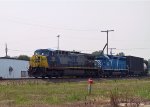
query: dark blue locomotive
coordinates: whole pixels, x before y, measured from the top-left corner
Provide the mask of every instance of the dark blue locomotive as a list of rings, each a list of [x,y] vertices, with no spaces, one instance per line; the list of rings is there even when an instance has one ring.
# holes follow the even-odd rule
[[[54,77],[71,76],[87,76],[89,77],[94,76],[98,76],[101,74],[99,74],[100,72],[98,68],[94,66],[94,61],[95,57],[93,55],[89,54],[82,53],[73,51],[55,50],[47,49],[38,49],[38,51],[37,49],[32,57],[31,56],[30,62],[29,75],[35,77]]]

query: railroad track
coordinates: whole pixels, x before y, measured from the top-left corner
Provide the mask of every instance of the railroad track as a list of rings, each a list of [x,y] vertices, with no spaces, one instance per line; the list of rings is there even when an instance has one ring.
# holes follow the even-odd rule
[[[90,78],[74,78],[76,77],[72,78],[65,77],[63,78],[49,78],[51,79],[47,78],[42,79],[44,78],[17,78],[5,79],[1,79],[0,82],[5,81],[39,81],[54,82],[60,82],[58,83],[65,82],[79,82],[86,81]],[[102,78],[91,78],[95,81],[99,81],[112,80],[128,80],[132,79],[130,80],[135,79],[146,79],[150,80],[150,76],[146,76],[144,77],[122,77],[124,78],[120,77],[116,77]]]

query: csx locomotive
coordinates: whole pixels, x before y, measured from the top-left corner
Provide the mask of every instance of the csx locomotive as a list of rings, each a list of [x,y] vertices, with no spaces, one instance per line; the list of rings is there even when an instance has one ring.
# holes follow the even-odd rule
[[[94,61],[95,57],[94,56],[90,54],[86,54],[78,52],[72,51],[55,50],[49,49],[40,49],[35,51],[33,56],[31,58],[29,64],[30,62],[29,72],[28,72],[30,76],[37,77],[54,77],[71,76],[99,76],[100,70],[101,69],[96,69],[98,68],[94,66]]]
[[[28,72],[29,76],[36,77],[50,77],[48,78],[54,77],[73,76],[79,77],[77,76],[84,77],[101,77],[105,76],[106,77],[119,75],[120,76],[132,76],[136,75],[140,76],[143,75],[147,75],[148,70],[147,68],[148,62],[146,61],[142,58],[131,56],[124,56],[104,55],[95,56],[91,54],[87,54],[73,51],[55,50],[49,49],[39,49],[35,51],[33,56],[31,58],[29,63],[30,63],[29,71]]]

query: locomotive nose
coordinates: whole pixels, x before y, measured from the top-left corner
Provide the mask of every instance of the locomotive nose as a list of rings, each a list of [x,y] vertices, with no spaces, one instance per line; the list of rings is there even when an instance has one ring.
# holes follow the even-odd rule
[[[41,57],[39,55],[35,55],[31,57],[30,62],[29,62],[31,67],[39,67],[41,63]]]
[[[41,56],[35,56],[35,63],[39,63],[41,58],[39,57]]]
[[[45,67],[43,68],[48,67],[48,62],[46,57],[44,56],[39,55],[35,55],[31,57],[30,62],[29,62],[31,67]]]

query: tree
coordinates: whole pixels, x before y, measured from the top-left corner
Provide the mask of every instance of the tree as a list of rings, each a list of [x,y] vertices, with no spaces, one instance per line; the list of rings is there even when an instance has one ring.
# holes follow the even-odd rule
[[[103,54],[101,49],[100,51],[98,51],[92,52],[92,55],[97,56],[99,56]]]
[[[121,52],[116,55],[118,56],[125,56],[125,53],[123,52]]]
[[[30,59],[30,57],[26,55],[20,55],[20,57],[19,55],[17,59],[21,60],[25,60],[29,61]]]

